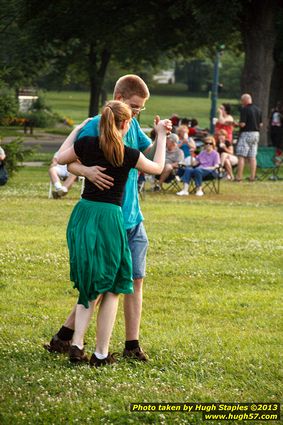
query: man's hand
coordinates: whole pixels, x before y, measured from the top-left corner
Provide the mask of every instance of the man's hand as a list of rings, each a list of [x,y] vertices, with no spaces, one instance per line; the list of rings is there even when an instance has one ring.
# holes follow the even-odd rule
[[[102,172],[106,170],[106,168],[99,166],[93,166],[91,167],[86,167],[85,171],[84,173],[86,178],[101,190],[108,189],[114,184],[113,181],[114,181],[113,177],[108,176],[108,175]]]

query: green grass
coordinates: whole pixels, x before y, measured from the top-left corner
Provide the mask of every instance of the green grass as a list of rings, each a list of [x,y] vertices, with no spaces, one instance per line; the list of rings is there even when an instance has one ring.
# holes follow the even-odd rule
[[[2,210],[2,224],[0,232],[1,349],[0,396],[0,424],[122,424],[203,424],[201,413],[129,413],[130,402],[240,402],[279,401],[282,394],[282,376],[280,366],[282,337],[280,324],[282,285],[282,222],[283,182],[234,183],[223,182],[220,195],[207,195],[200,200],[194,196],[179,200],[174,194],[147,193],[142,208],[150,243],[144,292],[144,306],[141,330],[142,345],[151,358],[148,364],[137,364],[122,360],[113,367],[94,370],[86,366],[72,367],[66,357],[45,352],[42,346],[59,328],[77,298],[68,280],[68,256],[65,238],[65,231],[68,218],[79,196],[80,185],[76,185],[64,200],[47,200],[48,186],[47,168],[24,168],[0,190]],[[111,350],[122,352],[124,337],[122,298],[111,344]],[[95,319],[86,337],[86,351],[91,354],[95,343]]]
[[[173,113],[177,113],[181,117],[198,118],[200,127],[205,127],[209,126],[209,117],[211,102],[209,98],[182,96],[170,96],[152,95],[146,105],[146,111],[142,112],[140,116],[140,121],[142,126],[152,126],[154,117],[157,113],[163,118],[170,117]],[[63,91],[61,92],[46,92],[45,95],[47,102],[52,108],[54,112],[58,112],[60,115],[69,117],[74,120],[77,124],[85,119],[88,113],[89,92],[69,92]],[[225,99],[226,102],[238,102],[234,99]],[[112,95],[108,93],[108,99],[110,100]],[[224,101],[223,99],[219,99],[219,104]]]

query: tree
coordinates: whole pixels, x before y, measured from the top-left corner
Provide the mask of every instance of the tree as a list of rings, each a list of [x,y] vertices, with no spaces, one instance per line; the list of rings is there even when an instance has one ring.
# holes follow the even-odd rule
[[[28,32],[43,45],[51,45],[64,46],[71,51],[67,63],[80,63],[87,71],[90,84],[90,98],[89,115],[97,114],[99,107],[99,101],[107,68],[112,58],[123,62],[125,66],[143,61],[155,62],[158,57],[169,44],[167,39],[162,32],[163,26],[170,21],[168,15],[165,19],[158,18],[160,9],[160,2],[155,1],[133,2],[129,0],[107,0],[103,2],[86,0],[85,2],[78,0],[69,1],[63,0],[47,3],[42,10],[42,2],[38,0],[27,0],[23,18]],[[163,0],[164,6],[169,7],[174,1]],[[156,25],[157,20],[161,25]]]
[[[279,100],[283,105],[283,10],[277,14],[277,29],[276,27],[277,36],[275,44],[274,55],[274,66],[271,83],[271,89],[269,103],[269,109],[273,108]]]
[[[245,60],[242,78],[241,90],[252,94],[254,100],[263,111],[263,119],[265,124],[267,123],[268,111],[268,102],[270,90],[270,82],[274,64],[273,61],[273,53],[276,37],[276,21],[283,9],[283,0],[232,0],[228,3],[223,0],[218,0],[216,3],[209,0],[192,0],[188,2],[193,16],[193,24],[189,27],[194,29],[193,34],[193,39],[197,39],[200,46],[210,47],[211,53],[216,48],[217,44],[225,44],[227,49],[239,48],[243,50],[245,54]],[[266,132],[263,132],[261,140],[262,144],[267,144]]]
[[[264,130],[261,137],[262,144],[267,144],[267,132],[269,100],[271,81],[274,65],[273,54],[276,38],[276,17],[280,4],[282,8],[282,2],[277,0],[261,0],[260,2],[253,0],[248,3],[243,15],[242,28],[243,39],[245,54],[245,62],[242,77],[242,92],[247,92],[251,94],[255,103],[260,106],[263,114]]]

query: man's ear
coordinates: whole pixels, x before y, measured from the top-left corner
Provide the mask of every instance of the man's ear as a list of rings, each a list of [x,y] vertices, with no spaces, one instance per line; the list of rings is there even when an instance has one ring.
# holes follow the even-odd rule
[[[121,94],[119,93],[117,93],[115,97],[115,100],[121,101],[123,98]]]

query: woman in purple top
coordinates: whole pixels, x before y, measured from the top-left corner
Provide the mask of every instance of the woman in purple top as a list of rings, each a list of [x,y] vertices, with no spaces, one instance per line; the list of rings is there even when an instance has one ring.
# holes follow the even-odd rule
[[[205,148],[195,159],[193,165],[196,168],[187,167],[183,176],[182,179],[184,183],[184,189],[176,194],[179,196],[185,196],[189,195],[189,185],[192,178],[194,179],[196,186],[196,196],[203,196],[204,194],[202,190],[202,182],[203,178],[210,175],[216,179],[217,175],[216,169],[219,167],[220,161],[219,153],[215,150],[216,144],[215,140],[213,136],[207,136],[204,140],[204,144]]]

